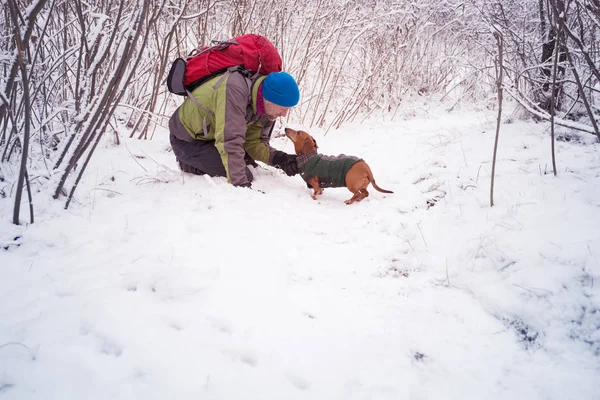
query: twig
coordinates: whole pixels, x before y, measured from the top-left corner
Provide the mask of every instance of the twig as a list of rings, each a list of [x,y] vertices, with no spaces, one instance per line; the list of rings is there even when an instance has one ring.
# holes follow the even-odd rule
[[[550,114],[551,136],[551,151],[553,171],[555,177],[557,173],[555,151],[555,125],[554,121],[556,108],[556,99],[557,95],[556,91],[557,69],[560,47],[561,32],[562,28],[562,23],[559,23],[559,27],[558,31],[556,35],[555,44],[555,50],[553,66],[553,70],[551,90],[550,107]],[[560,21],[563,17],[559,15],[558,17]]]
[[[420,223],[417,223],[417,226],[421,235],[423,241],[426,248],[428,247],[422,231],[421,228]]]
[[[462,138],[462,134],[461,136],[459,136],[460,143],[464,161],[465,162],[465,166],[469,166],[468,165],[465,152],[464,149]]]
[[[496,31],[493,35],[496,39],[498,47],[498,56],[497,79],[496,83],[498,91],[498,110],[497,119],[495,140],[493,153],[492,170],[491,176],[490,197],[490,207],[494,207],[493,193],[494,195],[495,170],[496,164],[498,143],[499,139],[502,110],[503,91],[502,87],[503,75],[503,39],[502,34]]]
[[[122,142],[124,143],[127,150],[135,162],[146,172],[148,172],[148,170],[137,161],[137,157],[133,155],[131,151],[130,150],[127,145],[126,140]]]
[[[0,349],[10,346],[19,346],[24,348],[28,351],[32,361],[36,360],[36,357],[34,353],[29,347],[22,343],[18,342],[9,342],[2,345],[0,345]]]
[[[478,172],[477,172],[475,184],[479,183],[478,182],[479,177],[481,168],[483,167],[483,165],[482,163],[478,169]]]
[[[513,287],[514,286],[521,288],[521,289],[529,291],[530,293],[534,293],[533,291],[529,289],[513,283]]]
[[[498,270],[499,272],[502,271],[510,266],[515,264],[516,262],[514,261],[512,261],[502,267]]]
[[[105,191],[113,193],[120,195],[122,195],[123,194],[117,191],[112,190],[103,188],[94,188],[89,191],[93,191],[100,190]]]
[[[149,184],[166,183],[169,181],[158,179],[160,178],[148,177],[136,177],[138,178],[133,178],[132,181],[135,181],[136,185]]]
[[[518,285],[513,283],[513,286],[515,286],[528,291],[534,294],[535,294],[534,290],[543,291],[549,293],[549,294],[553,294],[553,292],[549,290],[540,288],[532,287],[531,289]]]

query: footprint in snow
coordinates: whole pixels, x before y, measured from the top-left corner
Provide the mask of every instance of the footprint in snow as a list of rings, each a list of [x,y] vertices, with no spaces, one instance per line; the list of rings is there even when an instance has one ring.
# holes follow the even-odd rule
[[[220,319],[214,318],[209,318],[211,324],[213,328],[220,332],[220,333],[229,334],[233,331],[232,330],[229,324],[225,321]]]
[[[113,341],[109,339],[104,339],[101,350],[102,353],[110,356],[114,356],[116,358],[120,357],[122,355],[123,349],[120,345]]]
[[[254,367],[258,364],[258,360],[256,356],[252,352],[248,351],[228,350],[222,350],[222,353],[233,359],[241,362],[252,367]]]
[[[244,353],[246,354],[241,354],[239,358],[240,361],[250,366],[255,367],[257,364],[257,358],[253,355],[249,353]]]
[[[311,387],[310,386],[307,380],[289,372],[284,376],[298,389],[301,390],[307,390]]]
[[[123,348],[117,342],[107,338],[102,335],[97,333],[93,331],[92,326],[88,323],[83,323],[80,328],[80,335],[85,336],[90,335],[99,342],[101,342],[100,351],[103,354],[116,357],[117,358],[121,356],[123,352]]]
[[[0,394],[8,392],[10,389],[14,387],[14,385],[10,383],[4,383],[0,382]]]

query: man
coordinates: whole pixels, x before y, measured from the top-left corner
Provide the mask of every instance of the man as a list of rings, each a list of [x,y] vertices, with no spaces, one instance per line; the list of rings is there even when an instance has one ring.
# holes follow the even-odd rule
[[[297,175],[298,171],[296,156],[275,149],[269,144],[274,122],[278,117],[286,116],[290,108],[298,104],[300,95],[298,86],[293,77],[285,72],[272,73],[266,76],[248,77],[243,73],[237,71],[226,73],[211,79],[192,91],[192,96],[187,98],[169,120],[170,142],[181,169],[186,172],[216,176],[225,176],[233,186],[251,187],[253,176],[246,164],[255,165],[253,159],[281,169],[289,176]]]

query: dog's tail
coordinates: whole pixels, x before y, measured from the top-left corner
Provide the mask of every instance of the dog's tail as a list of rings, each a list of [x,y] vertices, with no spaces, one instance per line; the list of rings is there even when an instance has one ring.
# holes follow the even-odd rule
[[[368,178],[373,187],[378,191],[384,193],[392,194],[395,192],[380,188],[376,183],[371,170],[369,166],[367,164]]]

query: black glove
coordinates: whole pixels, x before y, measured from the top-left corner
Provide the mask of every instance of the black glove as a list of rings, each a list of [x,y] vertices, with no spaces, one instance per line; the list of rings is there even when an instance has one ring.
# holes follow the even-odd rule
[[[280,151],[275,151],[272,161],[272,165],[277,168],[281,169],[289,176],[293,176],[298,174],[297,156],[295,155],[288,154],[284,152]]]

